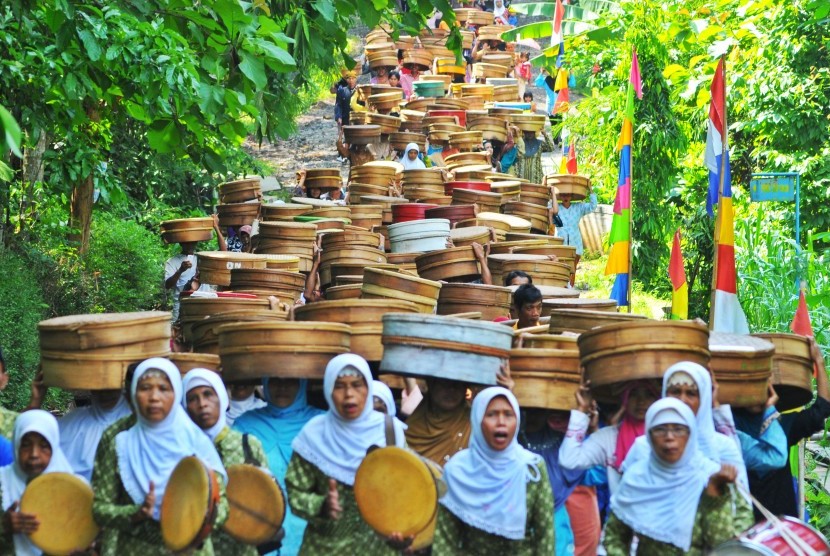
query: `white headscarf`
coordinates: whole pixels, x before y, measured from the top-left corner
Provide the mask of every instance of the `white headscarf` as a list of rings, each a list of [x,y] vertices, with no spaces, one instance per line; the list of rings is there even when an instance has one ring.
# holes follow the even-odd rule
[[[219,473],[227,480],[227,476],[220,458],[211,440],[192,421],[179,403],[174,402],[169,413],[161,422],[153,423],[146,420],[141,414],[136,401],[136,390],[143,375],[149,370],[158,370],[166,375],[173,389],[175,402],[182,398],[182,385],[180,373],[175,364],[165,358],[151,358],[141,363],[136,369],[130,388],[132,402],[136,410],[137,423],[133,427],[116,435],[116,451],[120,476],[125,489],[135,504],[143,504],[151,481],[155,488],[155,506],[153,512],[154,519],[158,520],[161,505],[169,477],[180,460],[189,456],[197,456],[210,468]]]
[[[263,400],[257,397],[253,392],[249,397],[243,400],[230,400],[230,406],[226,414],[227,425],[232,426],[235,420],[240,416],[246,412],[265,407],[269,404]]]
[[[499,0],[495,0],[494,5],[494,18],[498,18],[503,17],[507,10],[503,0],[502,1],[500,6],[496,5]]]
[[[637,533],[658,541],[671,544],[685,551],[690,549],[695,518],[700,498],[710,476],[720,470],[720,465],[703,455],[698,448],[698,425],[691,409],[679,399],[664,398],[651,405],[646,414],[646,440],[652,446],[649,430],[658,425],[669,423],[684,425],[689,428],[690,433],[684,453],[678,462],[671,464],[660,459],[652,448],[648,458],[639,461],[626,470],[619,486],[611,499],[611,508],[615,515]]]
[[[88,481],[91,481],[97,447],[103,432],[116,421],[131,414],[131,408],[122,394],[115,405],[109,409],[104,409],[93,399],[90,406],[77,408],[70,412],[59,420],[61,447],[76,474],[83,477]]]
[[[219,417],[216,423],[208,429],[203,429],[213,442],[226,425],[226,415],[229,404],[229,396],[222,380],[216,372],[202,368],[194,368],[185,375],[183,382],[182,404],[187,412],[187,393],[194,388],[202,386],[206,386],[213,389],[219,399]]]
[[[387,416],[373,410],[373,380],[367,361],[358,355],[349,353],[336,356],[327,364],[324,380],[324,394],[330,408],[326,413],[315,417],[307,423],[292,443],[293,450],[314,465],[328,476],[347,485],[353,485],[356,471],[371,446],[386,446],[385,421]],[[332,394],[338,376],[345,370],[356,371],[360,373],[367,384],[368,394],[363,410],[355,420],[347,420],[338,414],[333,403]],[[405,442],[403,424],[394,418],[396,446],[403,447]]]
[[[376,380],[373,383],[373,396],[381,400],[386,407],[386,413],[389,415],[394,417],[396,414],[396,407],[393,394],[390,388],[383,382]]]
[[[472,435],[469,448],[456,453],[444,467],[444,480],[447,486],[447,493],[440,501],[444,506],[462,521],[485,532],[516,540],[525,539],[527,515],[526,483],[530,481],[537,482],[541,476],[536,466],[543,462],[541,457],[519,445],[516,438],[519,428],[519,405],[514,395],[507,389],[500,387],[490,387],[480,392],[473,401],[471,412]],[[487,443],[482,431],[481,425],[490,401],[499,396],[505,397],[511,405],[517,417],[516,431],[508,447],[501,451],[494,450]]]
[[[425,163],[419,158],[412,160],[409,159],[408,155],[411,150],[414,150],[420,153],[420,149],[417,143],[412,142],[412,143],[407,144],[405,151],[399,161],[404,167],[404,170],[421,169],[426,169]]]
[[[15,502],[19,502],[30,479],[18,465],[20,445],[23,437],[30,432],[38,433],[49,443],[52,450],[52,455],[49,463],[42,474],[59,472],[68,473],[73,473],[72,467],[61,449],[60,436],[58,423],[54,416],[47,412],[39,409],[33,409],[20,414],[15,421],[13,438],[14,454],[15,462],[0,468],[0,488],[2,492],[2,511],[6,511]],[[14,534],[13,538],[15,546],[15,554],[21,556],[40,555],[42,553],[25,534]]]

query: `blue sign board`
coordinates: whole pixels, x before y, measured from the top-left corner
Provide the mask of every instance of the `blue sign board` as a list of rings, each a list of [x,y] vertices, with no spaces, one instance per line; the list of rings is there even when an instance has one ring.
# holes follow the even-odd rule
[[[796,180],[794,174],[784,175],[774,175],[754,174],[750,182],[750,197],[753,202],[770,201],[779,201],[790,202],[795,201],[796,193]]]

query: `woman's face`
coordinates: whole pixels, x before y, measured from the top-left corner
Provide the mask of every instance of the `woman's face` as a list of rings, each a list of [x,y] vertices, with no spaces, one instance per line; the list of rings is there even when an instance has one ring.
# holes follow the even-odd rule
[[[380,67],[379,69],[378,67],[377,73],[378,77],[383,77],[387,76],[388,71],[386,67]]]
[[[34,432],[29,432],[22,437],[20,444],[18,454],[18,462],[21,469],[30,479],[40,475],[47,467],[51,461],[52,453],[52,448],[50,444],[41,434]]]
[[[628,398],[627,409],[628,415],[632,418],[639,421],[643,421],[648,408],[656,401],[657,397],[650,389],[644,386],[636,386],[630,393]]]
[[[368,386],[362,375],[355,376],[350,375],[338,377],[335,382],[332,394],[332,401],[336,412],[345,420],[353,420],[359,417],[362,413],[367,402],[368,394]]]
[[[240,401],[245,400],[251,396],[254,392],[255,386],[251,384],[227,384],[228,391],[232,400],[236,401]]]
[[[414,149],[410,149],[407,154],[409,160],[412,161],[416,160],[418,157],[418,151]]]
[[[490,401],[485,412],[484,417],[481,423],[481,429],[485,440],[490,447],[497,451],[501,451],[507,448],[512,441],[515,435],[517,424],[517,416],[514,411],[512,406],[504,396],[499,396]]]
[[[300,387],[300,379],[286,379],[270,378],[268,382],[268,390],[271,403],[279,408],[285,408],[290,406],[295,400]]]
[[[684,384],[675,384],[668,387],[666,391],[666,396],[679,399],[681,401],[691,408],[694,414],[697,415],[700,405],[700,394],[696,385]]]
[[[386,404],[380,397],[374,396],[373,399],[373,408],[374,410],[383,414],[386,414],[388,411]]]
[[[186,405],[188,413],[192,421],[203,430],[211,428],[218,422],[220,414],[220,401],[218,395],[212,387],[206,386],[197,386],[188,391],[186,395]]]
[[[452,411],[465,403],[467,389],[466,384],[462,382],[444,379],[428,379],[428,396],[431,404],[440,411]]]
[[[157,423],[162,421],[170,412],[175,401],[175,395],[174,390],[168,378],[164,375],[153,374],[139,380],[135,396],[139,413],[143,418],[152,423]]]
[[[393,87],[397,87],[399,83],[399,78],[396,76],[390,76],[388,79],[388,83]]]
[[[690,431],[687,426],[679,424],[665,424],[651,428],[649,432],[653,450],[658,457],[665,462],[671,464],[677,463],[682,457],[688,442]]]
[[[528,277],[520,276],[515,276],[511,281],[509,285],[514,286],[519,286],[530,283],[530,279]]]
[[[494,155],[493,154],[493,148],[492,143],[488,143],[485,143],[484,148],[486,153],[490,156]]]

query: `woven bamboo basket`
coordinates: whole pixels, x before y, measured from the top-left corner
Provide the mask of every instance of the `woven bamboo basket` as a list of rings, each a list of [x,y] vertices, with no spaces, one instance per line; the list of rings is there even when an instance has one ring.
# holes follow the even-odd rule
[[[380,130],[382,134],[390,134],[398,131],[400,127],[401,121],[399,117],[373,113],[369,113],[366,120],[368,124],[380,126]]]
[[[773,358],[775,347],[771,342],[753,336],[712,332],[709,339],[709,347],[711,354],[710,367],[718,384],[718,401],[724,404],[728,403],[735,407],[763,406],[768,398],[768,382],[772,374]]]
[[[513,390],[521,407],[527,407],[570,411],[575,405],[575,394],[581,383],[579,352],[575,350],[527,348],[513,348],[510,353],[510,364],[511,376],[515,382]]]
[[[411,48],[411,49],[405,51],[402,60],[402,65],[406,67],[416,67],[424,71],[429,70],[432,63],[433,57],[429,52],[424,49]]]
[[[194,218],[171,220],[162,222],[161,227],[161,232],[162,238],[167,244],[178,243],[186,243],[203,241],[207,241],[212,238],[213,230],[213,222],[211,217],[205,218]]]
[[[490,254],[508,254],[513,253],[514,249],[521,247],[535,247],[549,245],[544,240],[538,239],[534,239],[532,240],[505,241],[501,241],[491,246]]]
[[[350,169],[349,182],[353,183],[355,182],[387,187],[391,181],[395,179],[395,170],[390,167],[383,167],[362,165],[360,166],[355,166]]]
[[[303,215],[311,209],[308,205],[291,203],[293,204],[285,203],[287,204],[264,204],[261,206],[260,227],[264,221],[293,221],[293,217]]]
[[[514,333],[514,347],[528,349],[539,349],[546,350],[550,349],[563,350],[575,353],[578,357],[579,352],[577,342],[577,336],[573,336],[554,334],[537,334],[517,333],[518,331]]]
[[[182,377],[192,370],[197,368],[201,368],[213,371],[219,373],[221,370],[219,355],[210,353],[188,353],[183,352],[179,353],[172,353],[166,357],[177,366]]]
[[[475,205],[477,213],[486,212],[496,212],[500,209],[502,199],[501,194],[497,193],[464,189],[454,189],[452,192],[453,204],[460,205]]]
[[[367,268],[364,272],[363,283],[361,289],[361,299],[395,299],[414,303],[421,313],[434,313],[441,285],[437,282],[400,272],[373,268]]]
[[[151,350],[143,348],[131,353],[117,354],[96,354],[89,351],[63,351],[55,352],[41,351],[41,370],[43,374],[43,381],[45,385],[67,389],[90,390],[111,390],[123,388],[123,378],[129,365],[153,357],[166,357],[169,353],[169,342],[163,350]]]
[[[335,248],[340,248],[351,245],[358,245],[377,248],[382,243],[382,238],[380,234],[363,230],[351,229],[351,228],[338,233],[328,234],[322,238],[321,245],[324,251]]]
[[[246,253],[238,253],[223,251],[197,252],[199,274],[202,282],[222,286],[229,286],[231,278],[231,269],[238,268],[265,269],[267,265],[267,259],[258,255]]]
[[[331,286],[326,291],[326,299],[331,301],[349,299],[359,299],[361,295],[361,290],[362,284],[350,284],[346,285]]]
[[[507,138],[507,129],[504,121],[493,117],[481,117],[472,121],[468,126],[470,130],[481,131],[484,139],[502,141],[500,142],[505,142]]]
[[[238,309],[217,313],[192,323],[190,335],[190,341],[199,353],[204,353],[218,355],[218,336],[216,331],[220,325],[241,322],[260,322],[283,321],[288,319],[288,311],[260,309]],[[263,304],[260,300],[256,300],[261,308]]]
[[[452,154],[444,158],[447,165],[456,167],[472,165],[487,165],[490,161],[489,156],[486,152],[480,151],[482,152],[464,152]],[[475,137],[479,137],[477,133]]]
[[[252,225],[259,215],[260,202],[248,202],[244,203],[218,204],[216,208],[219,219],[219,225],[223,227],[232,227],[248,225]]]
[[[502,204],[502,209],[505,214],[514,215],[531,221],[531,230],[535,230],[541,233],[546,233],[548,228],[549,220],[547,207],[531,203],[515,202],[506,202]]]
[[[459,247],[471,245],[476,242],[481,245],[485,245],[489,243],[491,238],[491,233],[490,228],[483,226],[472,226],[474,227],[458,228],[451,230],[450,237],[454,246]]]
[[[423,151],[426,141],[426,135],[421,133],[408,132],[402,131],[404,132],[397,132],[390,134],[389,141],[391,146],[399,152],[403,152],[408,144],[413,143],[419,146],[419,150]]]
[[[508,67],[502,65],[482,62],[474,63],[473,70],[473,76],[478,79],[495,78],[502,78],[506,77],[510,70]]]
[[[494,281],[502,283],[505,276],[515,270],[521,270],[531,275],[535,284],[565,287],[569,283],[570,275],[570,266],[549,260],[547,257],[538,255],[492,254],[488,257],[488,264]]]
[[[377,125],[343,125],[344,142],[348,144],[363,145],[379,142],[381,134],[381,126]],[[331,183],[335,183],[335,180],[329,180]],[[336,180],[340,181],[339,175]]]
[[[38,325],[40,348],[47,351],[82,351],[121,346],[125,344],[159,339],[169,340],[171,334],[170,313],[157,311],[114,313],[63,316],[41,321]]]
[[[280,299],[290,298],[292,302],[297,301],[303,293],[305,286],[305,276],[298,272],[290,272],[267,269],[236,269],[231,271],[231,280],[230,289],[235,291],[261,290],[266,293],[274,295]]]
[[[322,285],[326,286],[332,283],[332,275],[331,268],[332,264],[362,263],[369,264],[386,264],[386,257],[384,253],[375,247],[371,247],[355,245],[331,249],[323,252],[320,264],[320,280]]]
[[[243,203],[252,200],[261,199],[261,180],[258,178],[247,178],[223,183],[219,185],[220,202],[225,204],[232,203]]]
[[[592,390],[598,399],[614,400],[620,383],[637,380],[661,380],[665,372],[671,365],[683,361],[691,361],[707,367],[710,359],[708,329],[704,324],[690,321],[648,321],[644,322],[628,322],[603,326],[582,333],[577,340],[581,363],[585,369],[585,378],[591,380]]]
[[[769,333],[753,335],[774,344],[775,352],[773,356],[772,371],[773,385],[780,399],[775,407],[781,411],[791,410],[808,404],[813,399],[812,382],[814,363],[812,359],[808,339],[802,336],[793,334]]]
[[[480,271],[472,247],[466,246],[436,251],[419,256],[415,260],[419,276],[429,280],[442,280],[450,282],[469,282],[480,278]]]
[[[229,381],[259,378],[266,376],[289,378],[323,379],[327,363],[337,355],[348,352],[350,348],[350,327],[344,324],[317,322],[253,322],[223,325],[217,329],[219,340],[219,350],[224,376]]]
[[[429,170],[405,170],[403,173],[402,182],[404,186],[416,185],[420,186],[431,185],[435,185],[443,187],[444,180],[440,169],[433,169]]]
[[[374,263],[362,261],[361,262],[345,263],[335,263],[331,265],[332,284],[336,285],[340,285],[340,279],[345,276],[359,276],[362,283],[362,276],[367,268],[380,269],[392,271],[399,270],[397,266],[387,263]]]
[[[456,8],[455,11],[457,21],[462,22],[468,22],[473,25],[482,26],[493,25],[495,17],[493,13],[473,8]]]
[[[520,182],[516,181],[490,181],[491,185],[491,191],[502,194],[503,202],[517,202],[520,198]]]
[[[256,298],[249,296],[241,297],[193,298],[189,297],[181,299],[180,312],[180,320],[182,327],[182,333],[185,340],[192,343],[199,338],[193,334],[193,326],[207,318],[217,314],[237,311],[246,312],[270,311],[271,307],[268,300]],[[211,352],[200,347],[199,352]]]
[[[494,101],[499,102],[509,102],[519,100],[519,89],[518,85],[501,85],[494,88]]]
[[[493,99],[494,93],[494,86],[480,83],[467,83],[460,86],[462,98],[473,97],[479,97],[485,101],[490,103]],[[481,103],[481,108],[483,108],[483,103]]]
[[[387,111],[397,109],[403,101],[402,92],[395,90],[391,92],[385,92],[369,96],[367,100],[370,107],[375,110]]]
[[[447,283],[442,285],[438,300],[437,313],[441,315],[453,315],[463,313],[480,312],[482,320],[491,321],[495,318],[509,316],[512,293],[509,288],[491,285],[475,284]]]
[[[419,311],[415,303],[388,299],[348,299],[336,301],[323,301],[299,307],[294,312],[295,320],[300,322],[307,321],[330,322],[348,324],[351,328],[350,350],[370,362],[380,362],[383,356],[382,331],[382,316],[387,313],[415,313]]]
[[[316,239],[317,227],[314,223],[305,223],[289,221],[278,221],[274,222],[260,222],[259,233],[260,239],[288,240],[305,241],[313,242]],[[306,214],[312,211],[307,209]]]
[[[544,130],[547,117],[545,115],[537,114],[514,114],[509,117],[509,121],[518,128],[523,131],[534,132],[538,133]]]

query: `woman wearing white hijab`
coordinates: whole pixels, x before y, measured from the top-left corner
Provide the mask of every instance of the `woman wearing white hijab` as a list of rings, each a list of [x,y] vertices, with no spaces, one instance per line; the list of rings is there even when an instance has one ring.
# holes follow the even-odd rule
[[[447,494],[441,499],[433,549],[434,556],[470,554],[481,556],[508,554],[521,555],[554,554],[554,534],[553,523],[554,503],[544,461],[540,456],[521,447],[517,441],[519,425],[519,405],[513,394],[503,387],[491,387],[480,392],[473,401],[471,412],[472,435],[469,448],[456,453],[445,466],[443,478],[447,486]]]
[[[300,551],[300,555],[363,554],[395,554],[369,527],[361,518],[356,505],[353,490],[355,475],[370,446],[387,446],[386,423],[388,416],[373,410],[373,380],[368,364],[362,357],[354,354],[343,354],[331,359],[326,368],[323,387],[329,410],[309,421],[292,443],[294,452],[285,478],[291,510],[308,522]],[[393,418],[394,444],[401,447],[405,445],[403,423]]]
[[[374,409],[382,413],[395,417],[397,412],[393,394],[390,388],[383,382],[376,380],[373,383],[373,395]]]
[[[0,491],[2,503],[0,510],[0,555],[30,556],[43,554],[30,540],[28,535],[37,531],[39,525],[38,516],[17,511],[19,503],[28,483],[41,474],[60,472],[73,473],[72,468],[61,449],[59,429],[57,421],[50,413],[37,409],[21,413],[15,421],[13,439],[15,462],[0,469]]]
[[[426,169],[426,165],[419,157],[420,149],[417,143],[412,142],[407,145],[403,154],[399,161],[404,166],[404,170],[422,169]]]
[[[256,388],[254,385],[242,384],[230,384],[227,388],[230,395],[230,405],[226,415],[227,425],[232,426],[237,418],[247,412],[262,408],[267,406],[266,402],[256,396]]]
[[[702,555],[753,525],[752,511],[743,496],[735,496],[731,485],[738,476],[734,466],[714,462],[699,451],[698,423],[691,409],[683,402],[674,398],[663,398],[652,405],[646,413],[646,437],[649,447],[648,456],[628,467],[617,490],[611,500],[611,515],[606,526],[604,545],[608,556],[628,556],[631,552],[631,542],[635,533],[639,539],[637,554],[671,556],[685,554]]]
[[[100,445],[109,453],[99,453],[96,460],[109,465],[94,470],[92,487],[94,491],[93,514],[100,527],[118,529],[118,534],[112,537],[117,546],[103,546],[104,552],[122,556],[168,554],[161,537],[159,518],[160,509],[169,477],[180,460],[188,456],[198,456],[219,478],[221,497],[213,526],[219,527],[227,517],[228,504],[223,492],[227,477],[220,458],[209,437],[192,422],[181,405],[182,385],[180,374],[174,363],[162,358],[151,358],[138,365],[130,385],[130,393],[137,420],[135,425],[117,434],[114,442]],[[214,554],[212,544],[209,538],[194,554]]]
[[[208,369],[196,368],[188,372],[183,379],[183,393],[182,404],[191,419],[212,441],[225,467],[248,463],[268,470],[268,464],[261,442],[255,437],[241,433],[228,427],[226,421],[226,414],[229,403],[228,393],[223,382],[217,373]],[[256,547],[238,542],[222,530],[215,530],[212,534],[214,553],[219,554],[232,554],[242,556],[256,556],[258,552]]]
[[[739,441],[716,430],[716,422],[713,413],[712,383],[710,372],[699,364],[687,361],[675,364],[668,368],[663,378],[662,395],[679,399],[689,406],[696,418],[698,443],[701,453],[716,463],[725,463],[734,466],[738,471],[738,481],[748,489],[748,479]],[[636,440],[623,465],[624,472],[635,462],[648,457],[649,451],[647,439],[643,436]],[[721,406],[720,422],[726,420],[731,421],[731,410],[726,406]],[[728,413],[728,419],[723,418],[724,413]]]

